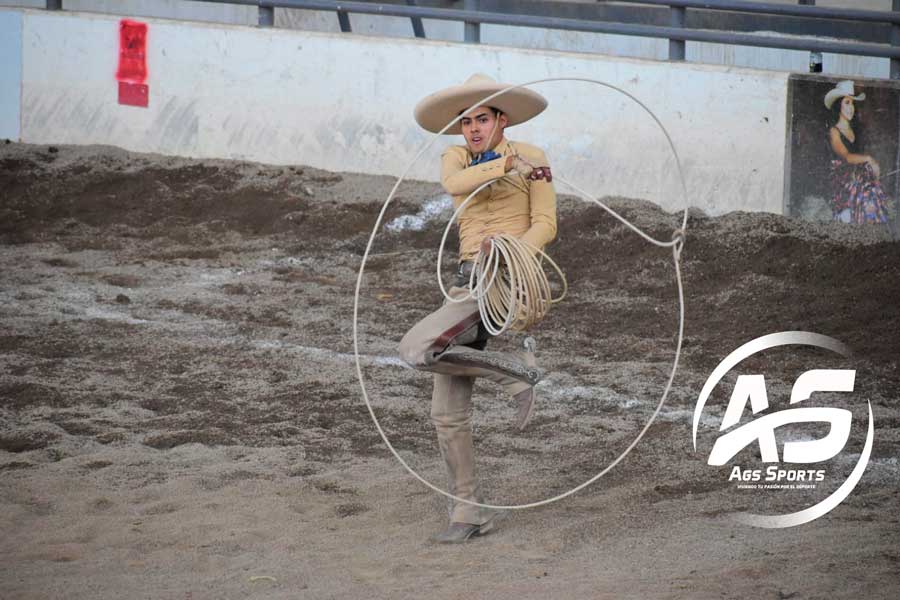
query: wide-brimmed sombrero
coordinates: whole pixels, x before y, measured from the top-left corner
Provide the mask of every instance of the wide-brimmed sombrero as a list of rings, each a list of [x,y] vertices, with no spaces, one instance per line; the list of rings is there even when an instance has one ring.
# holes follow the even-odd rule
[[[488,76],[481,74],[474,74],[465,83],[441,90],[422,99],[415,107],[415,119],[426,130],[437,133],[462,111],[474,105],[489,96],[511,86],[508,84],[498,83]],[[508,127],[525,122],[542,112],[547,106],[548,102],[544,97],[537,93],[525,88],[515,88],[487,102],[489,105],[501,111],[508,117]],[[448,134],[462,134],[460,125],[459,121],[443,133]]]
[[[854,95],[854,81],[846,80],[840,82],[824,96],[824,102],[827,108],[830,109],[835,101],[840,98],[847,96],[851,97],[855,101],[863,101],[866,97],[865,93],[862,93],[857,96]]]

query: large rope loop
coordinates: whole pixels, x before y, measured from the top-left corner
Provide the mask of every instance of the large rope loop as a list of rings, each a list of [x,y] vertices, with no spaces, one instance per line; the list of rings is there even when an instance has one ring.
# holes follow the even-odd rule
[[[572,495],[597,481],[623,460],[638,444],[658,416],[672,387],[682,349],[685,315],[684,294],[680,264],[680,256],[683,248],[688,217],[688,193],[681,161],[671,137],[659,119],[643,102],[627,91],[603,81],[579,77],[550,77],[508,87],[480,100],[451,121],[419,150],[392,188],[376,220],[361,262],[356,284],[353,309],[353,344],[357,375],[365,403],[379,434],[392,454],[411,475],[433,491],[458,502],[488,509],[523,509],[547,505]],[[367,394],[360,357],[358,328],[359,296],[367,259],[386,212],[400,185],[406,178],[412,167],[443,134],[473,108],[487,104],[493,99],[512,90],[553,81],[578,81],[600,85],[622,94],[640,106],[659,127],[673,153],[685,204],[680,227],[669,241],[656,240],[596,198],[554,173],[553,177],[578,192],[582,198],[598,205],[642,238],[656,246],[672,248],[678,301],[678,325],[674,359],[666,384],[654,411],[634,439],[618,456],[592,477],[567,491],[542,500],[516,505],[494,505],[461,498],[429,482],[412,468],[391,444],[378,419]],[[485,293],[502,274],[499,264],[488,261],[477,280],[472,280],[470,292],[459,299],[450,298],[440,278],[442,253],[451,224],[474,196],[495,180],[491,180],[481,185],[458,207],[446,228],[438,253],[437,269],[439,286],[447,300],[460,302],[472,297],[472,292]],[[510,291],[503,295],[502,286],[497,290],[499,307],[511,298]],[[506,312],[506,321],[514,313]],[[502,258],[504,249],[497,249]],[[517,269],[514,276],[521,276]]]

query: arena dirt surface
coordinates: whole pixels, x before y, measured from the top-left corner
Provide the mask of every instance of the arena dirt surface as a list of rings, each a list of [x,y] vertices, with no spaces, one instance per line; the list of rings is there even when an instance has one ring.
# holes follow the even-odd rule
[[[892,598],[900,596],[900,409],[900,247],[884,228],[803,222],[769,214],[732,213],[714,218],[692,211],[683,261],[687,314],[683,355],[670,398],[636,450],[595,485],[560,503],[510,514],[495,532],[460,547],[437,546],[428,539],[446,524],[446,502],[409,476],[386,450],[363,403],[354,367],[351,328],[353,292],[363,248],[392,178],[330,173],[309,168],[131,154],[111,147],[32,146],[0,142],[0,581],[3,598],[484,598]],[[645,243],[597,208],[565,196],[560,201],[560,235],[548,250],[570,278],[570,294],[534,332],[548,377],[539,386],[541,402],[531,427],[522,434],[513,430],[514,406],[496,387],[478,384],[475,413],[480,474],[488,500],[503,504],[535,501],[566,491],[606,466],[631,442],[655,409],[674,357],[677,305],[671,254]],[[703,415],[698,452],[691,445],[691,418],[700,388],[718,362],[746,340],[782,330],[806,330],[837,337],[856,352],[850,361],[812,349],[788,348],[747,359],[744,372],[766,373],[770,404],[785,406],[795,377],[809,368],[857,368],[856,392],[813,397],[854,413],[850,444],[828,465],[829,480],[805,495],[736,489],[725,468],[705,465],[731,386],[720,385]],[[360,345],[367,388],[386,431],[402,455],[429,480],[442,485],[444,478],[429,414],[431,377],[402,367],[395,349],[404,331],[442,301],[432,274],[446,211],[418,230],[381,231],[367,267],[360,308]],[[734,512],[786,513],[813,504],[839,484],[859,458],[866,421],[865,399],[871,401],[877,431],[871,461],[857,489],[837,509],[809,524],[784,530],[751,529],[733,521]],[[611,205],[655,236],[668,238],[680,219],[644,201],[614,198]],[[417,212],[441,191],[432,183],[413,182],[402,187],[384,222]],[[786,427],[784,440],[821,438],[827,426]],[[758,464],[752,447],[739,455],[745,467]],[[517,343],[514,336],[491,342],[499,349]]]

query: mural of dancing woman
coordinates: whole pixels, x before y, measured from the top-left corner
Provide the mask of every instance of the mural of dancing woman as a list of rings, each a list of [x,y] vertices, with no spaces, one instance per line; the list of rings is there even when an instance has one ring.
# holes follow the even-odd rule
[[[873,156],[862,153],[863,144],[858,131],[854,131],[852,124],[856,111],[855,103],[865,101],[865,92],[855,96],[854,82],[848,80],[840,82],[824,96],[825,107],[832,111],[832,125],[828,131],[828,141],[834,156],[831,162],[830,174],[831,184],[831,207],[834,220],[846,223],[888,223],[886,196],[880,181],[880,166]]]

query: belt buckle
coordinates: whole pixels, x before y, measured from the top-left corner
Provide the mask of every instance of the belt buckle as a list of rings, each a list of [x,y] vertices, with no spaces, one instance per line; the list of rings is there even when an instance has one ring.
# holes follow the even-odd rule
[[[457,280],[456,285],[459,287],[468,288],[471,274],[474,264],[472,261],[463,261],[459,263],[457,271]]]
[[[463,261],[458,264],[457,275],[461,277],[467,277],[471,274],[473,267],[473,261]]]

